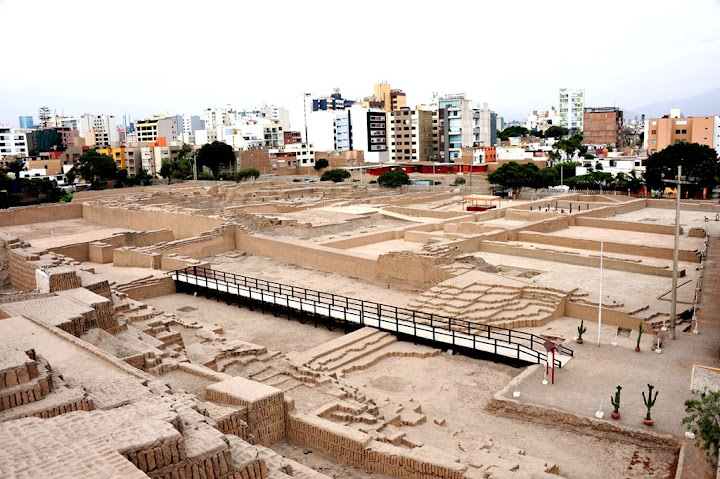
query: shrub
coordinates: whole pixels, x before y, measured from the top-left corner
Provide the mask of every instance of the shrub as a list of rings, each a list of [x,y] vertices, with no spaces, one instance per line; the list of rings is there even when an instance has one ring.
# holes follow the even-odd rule
[[[322,169],[327,168],[329,165],[328,160],[323,158],[323,159],[316,160],[314,167],[318,171]]]
[[[380,186],[391,188],[397,188],[403,185],[411,184],[409,177],[406,172],[401,169],[395,169],[395,170],[388,172],[383,173],[379,176],[377,181]]]
[[[456,177],[452,185],[455,186],[462,185],[466,183],[466,182],[465,178],[460,177]]]
[[[213,175],[210,173],[205,172],[201,172],[197,174],[197,179],[200,180],[213,180],[215,179]]]
[[[350,173],[346,170],[338,169],[326,170],[321,177],[320,181],[331,181],[335,183],[343,182],[346,179],[351,177]]]

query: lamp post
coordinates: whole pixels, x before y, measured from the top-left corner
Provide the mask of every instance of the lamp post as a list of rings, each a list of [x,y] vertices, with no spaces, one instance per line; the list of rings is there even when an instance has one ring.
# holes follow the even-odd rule
[[[672,279],[671,300],[670,323],[670,331],[669,338],[675,340],[676,336],[677,294],[678,265],[679,253],[680,212],[681,190],[681,185],[686,184],[694,184],[694,178],[688,178],[692,181],[685,181],[685,177],[682,176],[682,166],[678,164],[677,178],[674,180],[663,180],[664,182],[677,185],[676,204],[675,229],[673,259],[673,270]]]

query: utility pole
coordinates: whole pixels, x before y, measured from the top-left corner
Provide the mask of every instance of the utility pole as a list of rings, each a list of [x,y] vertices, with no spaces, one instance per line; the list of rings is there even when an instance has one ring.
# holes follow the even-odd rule
[[[672,287],[671,294],[670,329],[669,338],[674,340],[676,337],[677,296],[678,263],[679,257],[680,212],[681,190],[681,184],[694,184],[694,181],[686,181],[682,174],[682,166],[678,164],[677,178],[674,180],[663,180],[664,182],[677,185],[676,204],[675,229],[673,259]]]
[[[603,263],[604,243],[602,239],[600,242],[600,286],[599,291],[598,314],[598,326],[597,345],[599,348],[601,338],[602,316],[602,306],[603,284]]]

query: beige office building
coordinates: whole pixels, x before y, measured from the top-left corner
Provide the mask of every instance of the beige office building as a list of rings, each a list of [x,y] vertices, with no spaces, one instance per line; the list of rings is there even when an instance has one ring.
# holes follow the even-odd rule
[[[648,154],[656,153],[671,145],[681,143],[696,143],[714,148],[720,155],[720,116],[692,117],[682,117],[679,110],[673,110],[670,115],[666,115],[661,118],[653,118],[646,121],[645,130],[645,141]]]
[[[434,146],[433,117],[433,112],[428,110],[404,108],[388,113],[389,148],[390,160],[396,162],[429,161],[436,152],[436,146]]]

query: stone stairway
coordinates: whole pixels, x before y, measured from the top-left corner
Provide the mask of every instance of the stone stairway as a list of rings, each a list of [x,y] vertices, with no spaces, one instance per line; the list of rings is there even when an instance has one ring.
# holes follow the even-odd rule
[[[385,358],[392,357],[428,357],[440,354],[440,350],[405,342],[398,342],[396,337],[388,333],[371,328],[365,327],[337,339],[321,345],[304,352],[292,352],[287,354],[287,358],[294,364],[303,366],[319,373],[341,376],[350,372],[368,368]]]

